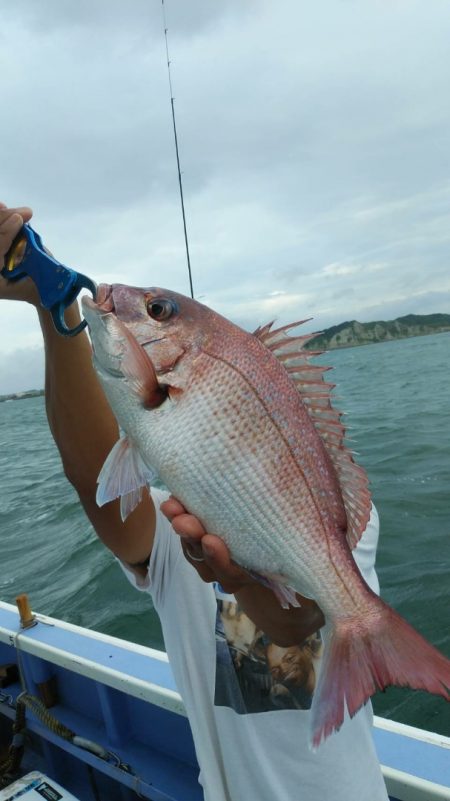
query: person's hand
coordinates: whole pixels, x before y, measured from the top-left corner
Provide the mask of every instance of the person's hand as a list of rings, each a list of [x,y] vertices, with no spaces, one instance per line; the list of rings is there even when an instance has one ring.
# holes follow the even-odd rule
[[[180,536],[184,555],[197,572],[204,582],[218,581],[227,593],[235,593],[247,585],[256,583],[255,579],[246,571],[231,560],[230,553],[225,543],[219,537],[206,532],[198,518],[189,514],[179,501],[172,497],[161,505],[161,511],[170,521],[176,533]]]
[[[0,270],[3,268],[6,255],[11,246],[14,239],[24,224],[30,220],[32,216],[32,210],[27,207],[8,208],[5,204],[0,203]],[[34,282],[28,278],[18,281],[9,281],[0,275],[0,299],[19,300],[28,302],[34,305],[39,305],[39,297]]]
[[[218,537],[206,532],[199,519],[188,513],[181,503],[175,498],[171,497],[161,505],[161,510],[170,521],[174,530],[180,537],[185,556],[201,578],[206,582],[218,581],[225,591],[235,595],[241,609],[272,641],[281,647],[288,647],[301,643],[325,624],[324,618],[320,609],[314,601],[296,594],[300,606],[287,609],[283,608],[272,590],[262,584],[231,560],[230,553],[224,542]]]

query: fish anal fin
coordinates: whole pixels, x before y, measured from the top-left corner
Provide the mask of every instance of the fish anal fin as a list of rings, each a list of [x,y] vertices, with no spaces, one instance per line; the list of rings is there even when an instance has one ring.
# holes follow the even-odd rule
[[[283,576],[265,574],[263,575],[250,570],[251,576],[273,592],[283,609],[287,609],[290,607],[300,607],[301,605],[297,598],[295,591],[284,583],[285,580]]]
[[[121,496],[121,512],[123,521],[131,513],[141,500],[142,488],[149,485],[154,477],[154,473],[143,461],[136,447],[129,441],[128,437],[123,436],[115,443],[102,468],[98,478],[98,485],[96,497],[97,504],[101,506]]]

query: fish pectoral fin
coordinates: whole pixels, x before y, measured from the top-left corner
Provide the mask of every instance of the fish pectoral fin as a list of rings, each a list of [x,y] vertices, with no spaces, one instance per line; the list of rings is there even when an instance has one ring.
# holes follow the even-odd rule
[[[124,522],[128,516],[136,507],[140,502],[142,498],[142,486],[137,489],[132,491],[121,496],[120,501],[120,508],[121,518]]]
[[[142,495],[142,487],[148,486],[155,476],[154,472],[145,464],[136,447],[131,443],[127,436],[122,436],[115,444],[107,458],[99,474],[96,498],[99,507],[121,496],[121,516],[123,521],[140,502]]]

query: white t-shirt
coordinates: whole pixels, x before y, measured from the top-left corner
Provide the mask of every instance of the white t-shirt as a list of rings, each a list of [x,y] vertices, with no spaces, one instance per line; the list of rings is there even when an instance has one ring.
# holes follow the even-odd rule
[[[183,554],[179,538],[158,508],[168,493],[152,489],[157,515],[156,536],[146,579],[136,575],[127,565],[121,564],[130,581],[139,589],[150,592],[161,622],[167,651],[177,686],[182,696],[190,722],[200,768],[200,780],[206,801],[388,801],[371,734],[372,710],[369,703],[313,753],[308,746],[310,705],[320,659],[321,643],[319,634],[311,637],[304,645],[287,649],[278,648],[237,608],[234,597],[223,593],[220,586],[202,582]],[[370,522],[354,554],[363,576],[374,591],[379,591],[374,565],[378,534],[378,516],[374,508]]]

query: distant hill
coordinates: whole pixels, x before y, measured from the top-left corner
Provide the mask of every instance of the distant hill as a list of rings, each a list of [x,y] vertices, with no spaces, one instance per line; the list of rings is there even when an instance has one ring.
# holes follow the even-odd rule
[[[33,397],[43,396],[45,393],[43,389],[39,390],[32,390],[13,393],[5,395],[0,395],[0,402],[15,400],[20,400],[28,398]]]
[[[428,315],[417,315],[411,314],[389,321],[380,321],[361,323],[355,320],[341,323],[325,330],[305,346],[311,350],[326,350],[363,345],[373,343],[450,331],[450,314],[437,313]],[[32,390],[4,395],[0,395],[0,403],[5,401],[18,400],[44,395],[44,389],[40,390]]]
[[[428,315],[417,315],[411,314],[389,321],[380,321],[361,323],[355,320],[345,322],[327,329],[307,345],[308,349],[330,349],[362,345],[403,338],[427,335],[446,331],[450,331],[450,314],[437,313]]]

